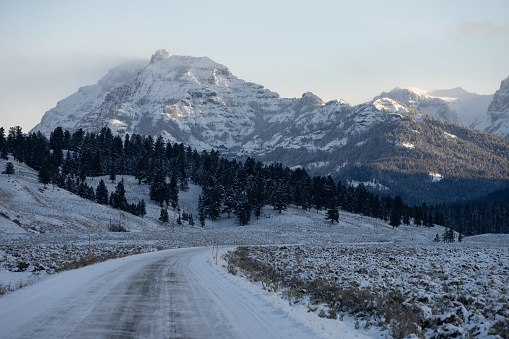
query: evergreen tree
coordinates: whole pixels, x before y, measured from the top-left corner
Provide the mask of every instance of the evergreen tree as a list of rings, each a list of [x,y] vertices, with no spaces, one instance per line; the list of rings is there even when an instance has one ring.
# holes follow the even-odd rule
[[[179,191],[177,185],[177,179],[176,174],[174,171],[171,177],[169,185],[167,187],[167,202],[175,209],[177,208],[179,199]]]
[[[21,162],[25,162],[26,161],[25,157],[24,146],[25,141],[25,137],[20,126],[16,126],[9,129],[8,140],[7,140],[10,150],[13,155],[14,159],[15,159]]]
[[[145,153],[143,156],[139,158],[136,165],[134,174],[136,179],[138,179],[138,183],[141,184],[142,180],[144,180],[147,176],[149,165],[148,157],[147,157]]]
[[[50,148],[54,150],[57,149],[63,149],[64,147],[64,132],[62,128],[63,127],[56,127],[53,132],[50,133]]]
[[[378,195],[374,195],[373,200],[373,202],[371,210],[372,216],[373,218],[382,219],[382,209],[380,199]]]
[[[109,193],[107,188],[103,180],[101,179],[96,189],[96,201],[100,204],[108,205],[108,199]]]
[[[142,217],[144,217],[147,213],[146,209],[146,205],[144,199],[142,199],[140,203],[138,205],[138,215]]]
[[[410,226],[410,217],[408,209],[405,209],[405,212],[403,216],[403,224],[408,226],[409,224]]]
[[[322,196],[324,197],[325,205],[327,209],[326,216],[326,220],[330,220],[333,225],[334,221],[339,222],[339,211],[337,201],[337,197],[336,186],[331,176],[328,176],[323,186],[323,191]]]
[[[7,142],[5,138],[5,132],[3,127],[0,127],[0,157],[5,160],[9,160],[8,157],[8,153],[7,146],[8,148]]]
[[[87,185],[83,182],[81,182],[78,188],[78,190],[77,194],[81,197],[83,198],[87,198],[88,193],[88,189]]]
[[[93,187],[91,187],[87,185],[87,193],[86,198],[93,201],[96,200],[95,193]]]
[[[150,186],[150,198],[156,202],[162,208],[164,202],[169,200],[169,193],[168,186],[166,183],[166,179],[162,170],[159,170],[153,178],[152,182]]]
[[[115,191],[112,196],[112,207],[117,209],[126,210],[128,209],[128,204],[125,195],[124,180],[123,182],[123,178],[117,185]]]
[[[9,177],[12,173],[13,175],[15,172],[14,166],[12,162],[7,162],[6,164],[5,171],[1,173],[3,174],[7,174]]]
[[[455,239],[454,232],[453,230],[448,228],[444,228],[444,233],[442,237],[443,241],[446,242],[453,243]]]
[[[180,190],[185,192],[188,188],[187,177],[186,166],[187,162],[186,159],[185,154],[182,154],[178,161],[179,166],[178,167],[178,180],[180,184]]]
[[[236,216],[240,226],[246,225],[248,224],[250,220],[251,208],[246,192],[236,192],[235,198],[236,204],[233,212]]]
[[[365,184],[360,183],[355,189],[355,203],[353,212],[357,214],[368,215],[370,215],[369,210],[369,194],[367,190],[364,185]]]
[[[317,211],[321,210],[324,206],[323,189],[324,178],[319,176],[313,178],[312,185],[312,190],[311,194],[312,198],[313,206]]]
[[[472,223],[469,223],[469,225],[467,229],[467,236],[471,236],[475,234],[474,231],[474,229]]]
[[[113,184],[116,180],[116,172],[115,165],[115,161],[114,158],[111,164],[109,178]]]
[[[42,165],[40,170],[38,174],[38,180],[44,185],[44,189],[51,182],[52,172],[52,168],[50,163],[47,159]]]
[[[0,149],[6,144],[5,135],[5,131],[3,127],[0,127]]]
[[[163,223],[168,223],[169,221],[169,217],[167,209],[163,208],[161,208],[159,220],[160,221]]]
[[[331,224],[335,223],[334,222],[334,221],[339,222],[339,211],[337,208],[331,207],[327,210],[326,215],[326,220],[331,220]]]
[[[52,154],[55,159],[58,166],[60,166],[62,164],[63,160],[63,153],[62,149],[58,148],[56,149],[54,149]]]
[[[396,196],[393,201],[392,205],[392,209],[390,218],[390,222],[389,224],[394,227],[397,227],[401,225],[401,219],[404,213],[404,205],[402,200],[400,196]]]
[[[199,196],[198,204],[198,208],[197,208],[199,219],[200,225],[203,227],[205,227],[205,220],[206,214],[205,210],[204,201],[202,197],[202,195]]]
[[[415,206],[414,209],[414,224],[418,227],[422,225],[422,216],[423,218],[422,208],[417,206]]]
[[[250,192],[251,200],[252,200],[251,205],[255,215],[258,220],[265,203],[265,189],[263,179],[259,175],[257,176],[256,176],[254,180],[253,187]]]
[[[272,199],[272,205],[274,209],[275,210],[279,211],[279,214],[281,214],[283,210],[287,210],[288,205],[289,195],[287,189],[287,188],[283,182],[279,182],[276,186],[273,192]]]
[[[455,236],[454,231],[453,229],[449,229],[448,236],[448,238],[450,242],[454,242],[455,240]]]
[[[66,175],[70,174],[71,173],[75,173],[75,168],[73,158],[70,152],[71,151],[67,151],[64,159],[62,163],[62,173]]]
[[[235,198],[234,196],[235,194],[232,187],[229,187],[226,191],[226,192],[224,196],[223,208],[220,213],[227,213],[228,217],[228,219],[230,218],[230,214],[233,212],[235,204]]]
[[[5,142],[4,145],[1,146],[0,155],[1,158],[5,160],[9,160],[7,148],[7,144]]]
[[[210,219],[215,220],[219,218],[221,211],[222,195],[222,186],[216,183],[212,186],[204,187],[202,188],[202,192],[203,206],[205,211],[205,215]]]
[[[390,220],[389,224],[394,227],[397,227],[401,225],[401,217],[394,208],[391,213]]]

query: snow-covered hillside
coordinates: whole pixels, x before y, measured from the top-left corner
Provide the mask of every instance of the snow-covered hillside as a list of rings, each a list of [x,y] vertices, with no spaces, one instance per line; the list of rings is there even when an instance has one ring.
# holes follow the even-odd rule
[[[140,231],[157,230],[160,226],[155,222],[156,218],[148,217],[144,218],[136,217],[128,213],[120,213],[116,210],[104,205],[99,204],[80,197],[60,188],[51,186],[44,187],[38,180],[36,171],[14,160],[9,160],[14,164],[15,174],[9,175],[0,175],[0,233],[16,233],[20,232],[32,234],[47,233],[80,233],[99,232],[108,230],[110,222],[123,222],[131,231]],[[144,187],[144,191],[140,192],[135,184],[135,180],[131,178],[129,199],[132,198],[149,200],[148,188]],[[89,179],[89,184],[95,187],[99,184],[99,179]],[[156,212],[149,209],[156,207],[151,205],[147,208],[151,215],[159,212],[159,208]],[[0,163],[0,168],[4,168],[7,161],[2,159]],[[110,191],[114,191],[114,188],[110,187]]]

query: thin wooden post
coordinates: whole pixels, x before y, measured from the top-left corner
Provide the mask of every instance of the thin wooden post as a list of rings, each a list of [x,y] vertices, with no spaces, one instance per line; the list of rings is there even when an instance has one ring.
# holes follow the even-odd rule
[[[216,245],[217,243],[216,248],[216,265],[217,267],[218,259],[218,255],[219,239],[219,232],[218,230]]]
[[[91,255],[92,257],[91,252],[91,236],[89,233],[89,263],[91,266]]]

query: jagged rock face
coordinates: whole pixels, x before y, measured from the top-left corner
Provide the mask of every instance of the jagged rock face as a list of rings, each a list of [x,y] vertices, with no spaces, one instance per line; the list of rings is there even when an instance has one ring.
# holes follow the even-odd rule
[[[388,97],[402,102],[423,112],[440,119],[456,123],[464,126],[476,128],[476,126],[486,115],[487,108],[493,97],[492,95],[480,95],[468,92],[462,88],[452,88],[454,89],[429,91],[415,88],[396,88],[389,92],[383,92],[377,98]]]
[[[501,85],[499,90],[497,90],[487,112],[488,116],[486,123],[486,130],[490,133],[496,134],[501,136],[509,140],[509,77],[501,81]]]
[[[489,114],[493,116],[493,118],[503,117],[508,118],[509,116],[509,77],[505,79],[501,82],[500,88],[495,94],[493,100],[488,109]]]

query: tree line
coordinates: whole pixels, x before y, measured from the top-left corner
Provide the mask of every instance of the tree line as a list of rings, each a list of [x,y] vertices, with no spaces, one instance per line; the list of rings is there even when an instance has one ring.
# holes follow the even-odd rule
[[[108,176],[114,182],[117,176],[130,175],[150,187],[150,198],[161,207],[161,220],[167,220],[166,209],[170,208],[179,211],[178,191],[187,190],[189,182],[201,186],[201,193],[197,202],[198,223],[205,226],[205,220],[234,217],[240,225],[247,225],[251,219],[263,217],[263,207],[270,205],[278,213],[285,211],[290,205],[306,210],[325,210],[325,218],[332,223],[339,221],[339,210],[381,219],[396,227],[402,223],[422,226],[443,225],[466,235],[486,233],[508,233],[509,209],[507,203],[494,203],[474,206],[468,204],[407,206],[399,196],[381,196],[371,191],[364,185],[347,186],[335,181],[329,176],[311,176],[302,168],[291,169],[279,163],[266,164],[249,157],[242,161],[224,158],[215,150],[200,152],[182,144],[167,142],[160,136],[156,138],[135,134],[122,137],[113,134],[109,128],[102,128],[99,133],[84,132],[80,129],[72,133],[57,126],[48,138],[39,132],[23,134],[20,127],[11,127],[6,137],[4,129],[0,128],[0,153],[5,160],[10,153],[17,160],[25,163],[39,172],[39,180],[45,185],[57,185],[81,196],[141,216],[147,214],[144,200],[129,203],[125,198],[125,188],[122,180],[118,182],[114,192],[109,193],[103,180],[95,189],[87,184],[86,177]],[[194,222],[193,215],[185,216]]]

